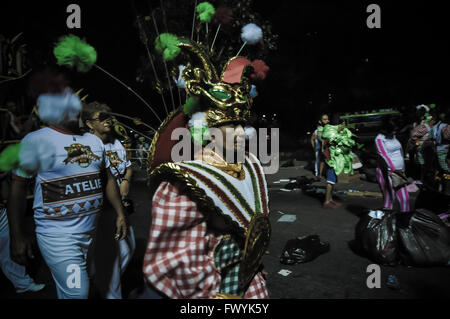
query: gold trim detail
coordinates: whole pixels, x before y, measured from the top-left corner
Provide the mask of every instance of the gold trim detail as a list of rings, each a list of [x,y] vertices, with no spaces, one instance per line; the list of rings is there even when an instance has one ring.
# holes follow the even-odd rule
[[[271,225],[268,217],[262,214],[257,214],[252,219],[248,229],[248,234],[246,239],[242,261],[239,270],[239,286],[242,287],[248,284],[251,280],[261,264],[261,260],[267,249],[270,241],[271,233]]]
[[[218,293],[214,299],[244,299],[240,296],[230,294]]]
[[[181,108],[178,108],[170,113],[159,127],[152,140],[152,142],[149,150],[149,154],[147,160],[147,175],[151,175],[152,172],[151,167],[153,163],[156,149],[156,145],[159,139],[160,134],[167,126],[170,121],[177,115],[181,112]]]
[[[246,230],[239,223],[235,221],[229,216],[223,213],[220,208],[216,206],[214,202],[197,183],[193,178],[178,165],[173,163],[163,163],[153,170],[150,176],[150,195],[152,196],[162,181],[166,181],[181,184],[183,188],[179,189],[180,193],[187,196],[196,203],[200,212],[202,212],[207,219],[209,214],[215,214],[215,215],[223,218],[227,226],[231,227],[234,232],[244,241]]]

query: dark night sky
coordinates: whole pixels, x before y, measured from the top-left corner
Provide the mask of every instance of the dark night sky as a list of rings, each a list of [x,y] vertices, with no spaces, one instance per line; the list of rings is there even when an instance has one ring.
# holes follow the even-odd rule
[[[279,34],[278,51],[265,61],[271,68],[268,78],[259,89],[260,96],[255,100],[255,107],[260,113],[274,111],[279,115],[282,129],[300,134],[310,129],[321,111],[334,112],[344,112],[391,107],[412,107],[421,103],[434,103],[448,107],[450,99],[447,79],[450,71],[448,37],[443,31],[447,29],[444,8],[429,2],[395,4],[391,1],[371,1],[381,6],[381,29],[368,29],[366,25],[366,6],[372,2],[358,1],[295,1],[281,0],[269,2],[257,0],[254,9],[272,23],[275,32]],[[41,2],[35,1],[3,1],[0,5],[0,33],[10,38],[21,31],[25,32],[29,52],[33,53],[34,63],[39,63],[51,56],[52,43],[60,36],[71,32],[87,39],[98,51],[97,63],[141,93],[154,107],[161,108],[160,99],[154,96],[148,84],[139,85],[134,81],[140,55],[144,52],[136,30],[133,26],[134,17],[130,2],[76,1]],[[141,102],[119,85],[95,69],[86,74],[74,76],[72,84],[75,88],[83,87],[89,94],[89,98],[107,102],[114,110],[133,116],[137,115],[152,121],[151,114]],[[66,8],[69,3],[78,3],[82,10],[82,29],[74,32],[66,28]],[[331,104],[327,95],[331,93]]]

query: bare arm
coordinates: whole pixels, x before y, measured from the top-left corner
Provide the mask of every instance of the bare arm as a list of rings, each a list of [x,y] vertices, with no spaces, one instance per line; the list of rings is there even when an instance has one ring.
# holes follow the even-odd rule
[[[26,209],[26,190],[28,181],[13,179],[12,181],[10,194],[8,200],[7,211],[10,233],[10,251],[11,259],[19,264],[24,265],[27,263],[27,258],[34,258],[32,251],[30,242],[23,231],[23,222]]]
[[[311,136],[311,144],[313,149],[315,149],[315,141],[316,135],[314,132]]]
[[[120,196],[119,189],[116,182],[115,178],[112,174],[108,168],[107,171],[107,176],[106,195],[117,214],[116,227],[116,239],[120,240],[125,239],[127,230],[125,216]]]
[[[132,176],[132,170],[131,166],[130,166],[126,168],[126,170],[125,175],[120,185],[120,195],[124,198],[128,196],[130,187],[130,184]]]

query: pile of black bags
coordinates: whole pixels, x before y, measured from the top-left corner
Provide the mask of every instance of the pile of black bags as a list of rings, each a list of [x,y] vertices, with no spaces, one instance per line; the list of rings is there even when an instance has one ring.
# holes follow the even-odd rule
[[[412,266],[435,266],[450,265],[450,228],[434,213],[425,209],[416,209],[414,212],[406,213],[387,211],[372,211],[361,218],[356,227],[355,232],[355,243],[358,250],[375,262],[380,264],[393,266],[401,263]]]

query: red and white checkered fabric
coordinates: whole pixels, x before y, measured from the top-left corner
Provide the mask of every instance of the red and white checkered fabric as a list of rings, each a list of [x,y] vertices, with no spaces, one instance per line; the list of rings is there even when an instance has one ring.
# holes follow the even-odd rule
[[[205,217],[197,210],[197,205],[186,196],[179,194],[177,188],[164,181],[158,188],[153,198],[152,224],[144,260],[143,272],[146,278],[152,285],[170,298],[176,299],[183,298],[214,298],[219,291],[221,278],[214,266],[213,249],[218,243],[220,239],[208,231]],[[269,298],[265,282],[261,274],[257,274],[243,298]]]
[[[251,282],[249,287],[244,295],[244,299],[268,299],[269,297],[268,288],[267,290],[266,282],[261,273],[257,273]]]

